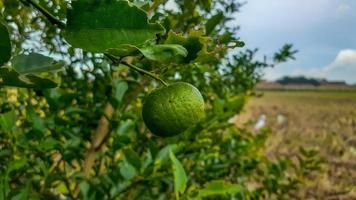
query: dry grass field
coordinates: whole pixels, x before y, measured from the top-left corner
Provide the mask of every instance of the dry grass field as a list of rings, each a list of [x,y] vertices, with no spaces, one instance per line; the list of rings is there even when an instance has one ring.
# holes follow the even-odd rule
[[[271,156],[282,155],[293,156],[300,146],[316,148],[320,151],[320,155],[325,159],[324,169],[317,177],[311,177],[309,182],[303,193],[305,199],[356,199],[356,91],[263,91],[261,97],[252,97],[249,102],[244,111],[237,119],[238,123],[250,123],[252,128],[254,128],[255,122],[265,118],[265,126],[271,127],[272,133],[266,146],[266,152]]]

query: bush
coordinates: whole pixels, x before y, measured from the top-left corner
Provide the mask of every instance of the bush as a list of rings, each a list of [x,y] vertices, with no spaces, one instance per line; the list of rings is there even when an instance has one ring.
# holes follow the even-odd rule
[[[244,46],[236,35],[237,27],[232,27],[230,22],[242,4],[235,1],[212,1],[192,0],[176,1],[177,8],[172,10],[165,0],[153,1],[131,1],[116,0],[98,1],[94,0],[62,1],[35,0],[23,1],[0,1],[0,11],[3,16],[2,22],[10,34],[13,56],[0,70],[1,85],[0,130],[0,199],[220,199],[243,199],[290,198],[295,195],[304,180],[320,163],[314,150],[303,150],[297,161],[288,158],[268,159],[264,153],[264,144],[269,133],[267,129],[254,134],[227,121],[240,112],[261,75],[261,69],[292,58],[291,45],[285,45],[270,63],[255,58],[256,50],[232,50]],[[141,118],[142,103],[145,97],[164,80],[169,83],[180,81],[191,83],[202,92],[206,105],[206,118],[177,137],[160,138],[151,134],[145,126]],[[8,61],[10,52],[7,44],[1,42],[2,60]],[[5,30],[1,38],[8,38]]]

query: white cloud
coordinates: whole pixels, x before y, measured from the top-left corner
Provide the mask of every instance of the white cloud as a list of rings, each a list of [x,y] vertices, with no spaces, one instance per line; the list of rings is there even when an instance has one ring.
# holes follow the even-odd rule
[[[340,15],[344,15],[348,13],[352,10],[352,8],[349,4],[343,3],[341,3],[337,8],[337,14]]]
[[[344,80],[350,83],[356,83],[356,50],[352,49],[342,49],[338,54],[333,62],[324,68],[322,69],[321,74],[325,77],[334,80]]]
[[[352,69],[356,70],[356,50],[350,49],[345,49],[340,51],[334,61],[328,66],[325,69],[326,72],[330,72],[334,70],[343,69],[348,69],[352,70]]]
[[[326,66],[321,68],[314,68],[307,70],[296,69],[293,74],[294,75],[303,75],[308,77],[312,77],[325,78],[329,80],[343,80],[347,82],[352,84],[356,83],[356,50],[352,49],[342,49],[344,50],[340,50],[333,62]]]

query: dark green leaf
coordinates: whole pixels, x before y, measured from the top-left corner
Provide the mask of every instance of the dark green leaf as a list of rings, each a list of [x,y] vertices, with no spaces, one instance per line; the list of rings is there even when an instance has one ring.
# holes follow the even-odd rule
[[[173,63],[178,63],[182,62],[184,58],[188,55],[187,51],[183,46],[175,44],[163,44],[159,45],[155,45],[142,48],[140,48],[140,50],[144,56],[148,59],[164,63],[170,63],[175,62]]]
[[[22,74],[33,73],[37,73],[51,71],[60,69],[64,66],[64,62],[57,62],[52,59],[52,58],[36,53],[31,53],[28,55],[23,54],[15,56],[12,60],[12,66],[18,73]]]
[[[11,69],[7,68],[1,68],[0,71],[0,86],[6,86],[19,87],[28,88],[41,89],[45,89],[57,87],[56,83],[48,79],[41,78],[37,76],[31,75],[21,75],[17,72]]]
[[[18,170],[22,168],[27,164],[27,160],[25,159],[22,159],[18,160],[14,160],[12,161],[8,164],[7,173],[9,173],[13,171]]]
[[[27,188],[23,188],[20,192],[11,198],[11,200],[23,200],[28,199],[28,194],[29,196]]]
[[[139,155],[134,151],[130,148],[127,148],[123,150],[126,160],[139,171],[141,167],[141,161]]]
[[[68,11],[67,19],[68,19],[66,32],[65,35],[66,40],[74,47],[83,49],[87,51],[96,52],[105,52],[107,49],[116,48],[123,44],[138,45],[145,43],[148,40],[154,39],[157,33],[162,33],[164,30],[162,26],[158,24],[152,24],[148,23],[147,15],[144,11],[133,5],[127,1],[119,0],[107,0],[103,1],[91,0],[79,0],[72,3],[72,9]]]
[[[55,138],[50,137],[48,138],[47,138],[43,141],[40,143],[39,148],[40,149],[44,151],[48,151],[52,150],[56,147],[58,143],[57,140],[53,139]]]
[[[207,22],[205,26],[206,31],[206,35],[210,35],[214,30],[218,24],[222,23],[221,22],[224,18],[223,12],[219,11],[221,12],[219,12],[211,17]]]
[[[216,59],[215,55],[208,52],[207,49],[206,45],[209,39],[208,37],[202,37],[203,33],[198,31],[194,31],[192,32],[186,37],[182,35],[177,34],[171,31],[170,33],[169,31],[168,37],[165,43],[168,44],[178,44],[183,46],[188,52],[188,54],[182,63],[199,62],[203,63],[207,62],[216,61]]]
[[[0,58],[0,67],[4,64],[10,59],[11,55],[11,44],[9,34],[7,29],[5,25],[4,25],[0,22]]]
[[[27,116],[30,122],[32,122],[32,128],[40,131],[43,131],[45,128],[44,122],[42,118],[37,114],[32,106],[29,106],[27,109]]]

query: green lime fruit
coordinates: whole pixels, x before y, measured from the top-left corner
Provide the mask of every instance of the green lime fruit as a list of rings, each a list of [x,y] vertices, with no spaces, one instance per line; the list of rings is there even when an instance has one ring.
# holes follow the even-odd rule
[[[198,89],[192,85],[184,82],[178,82],[167,86],[157,89],[147,96],[144,103],[142,112],[143,120],[150,131],[157,136],[166,137],[174,136],[183,132],[189,128],[195,125],[205,116],[204,107],[204,100]]]

